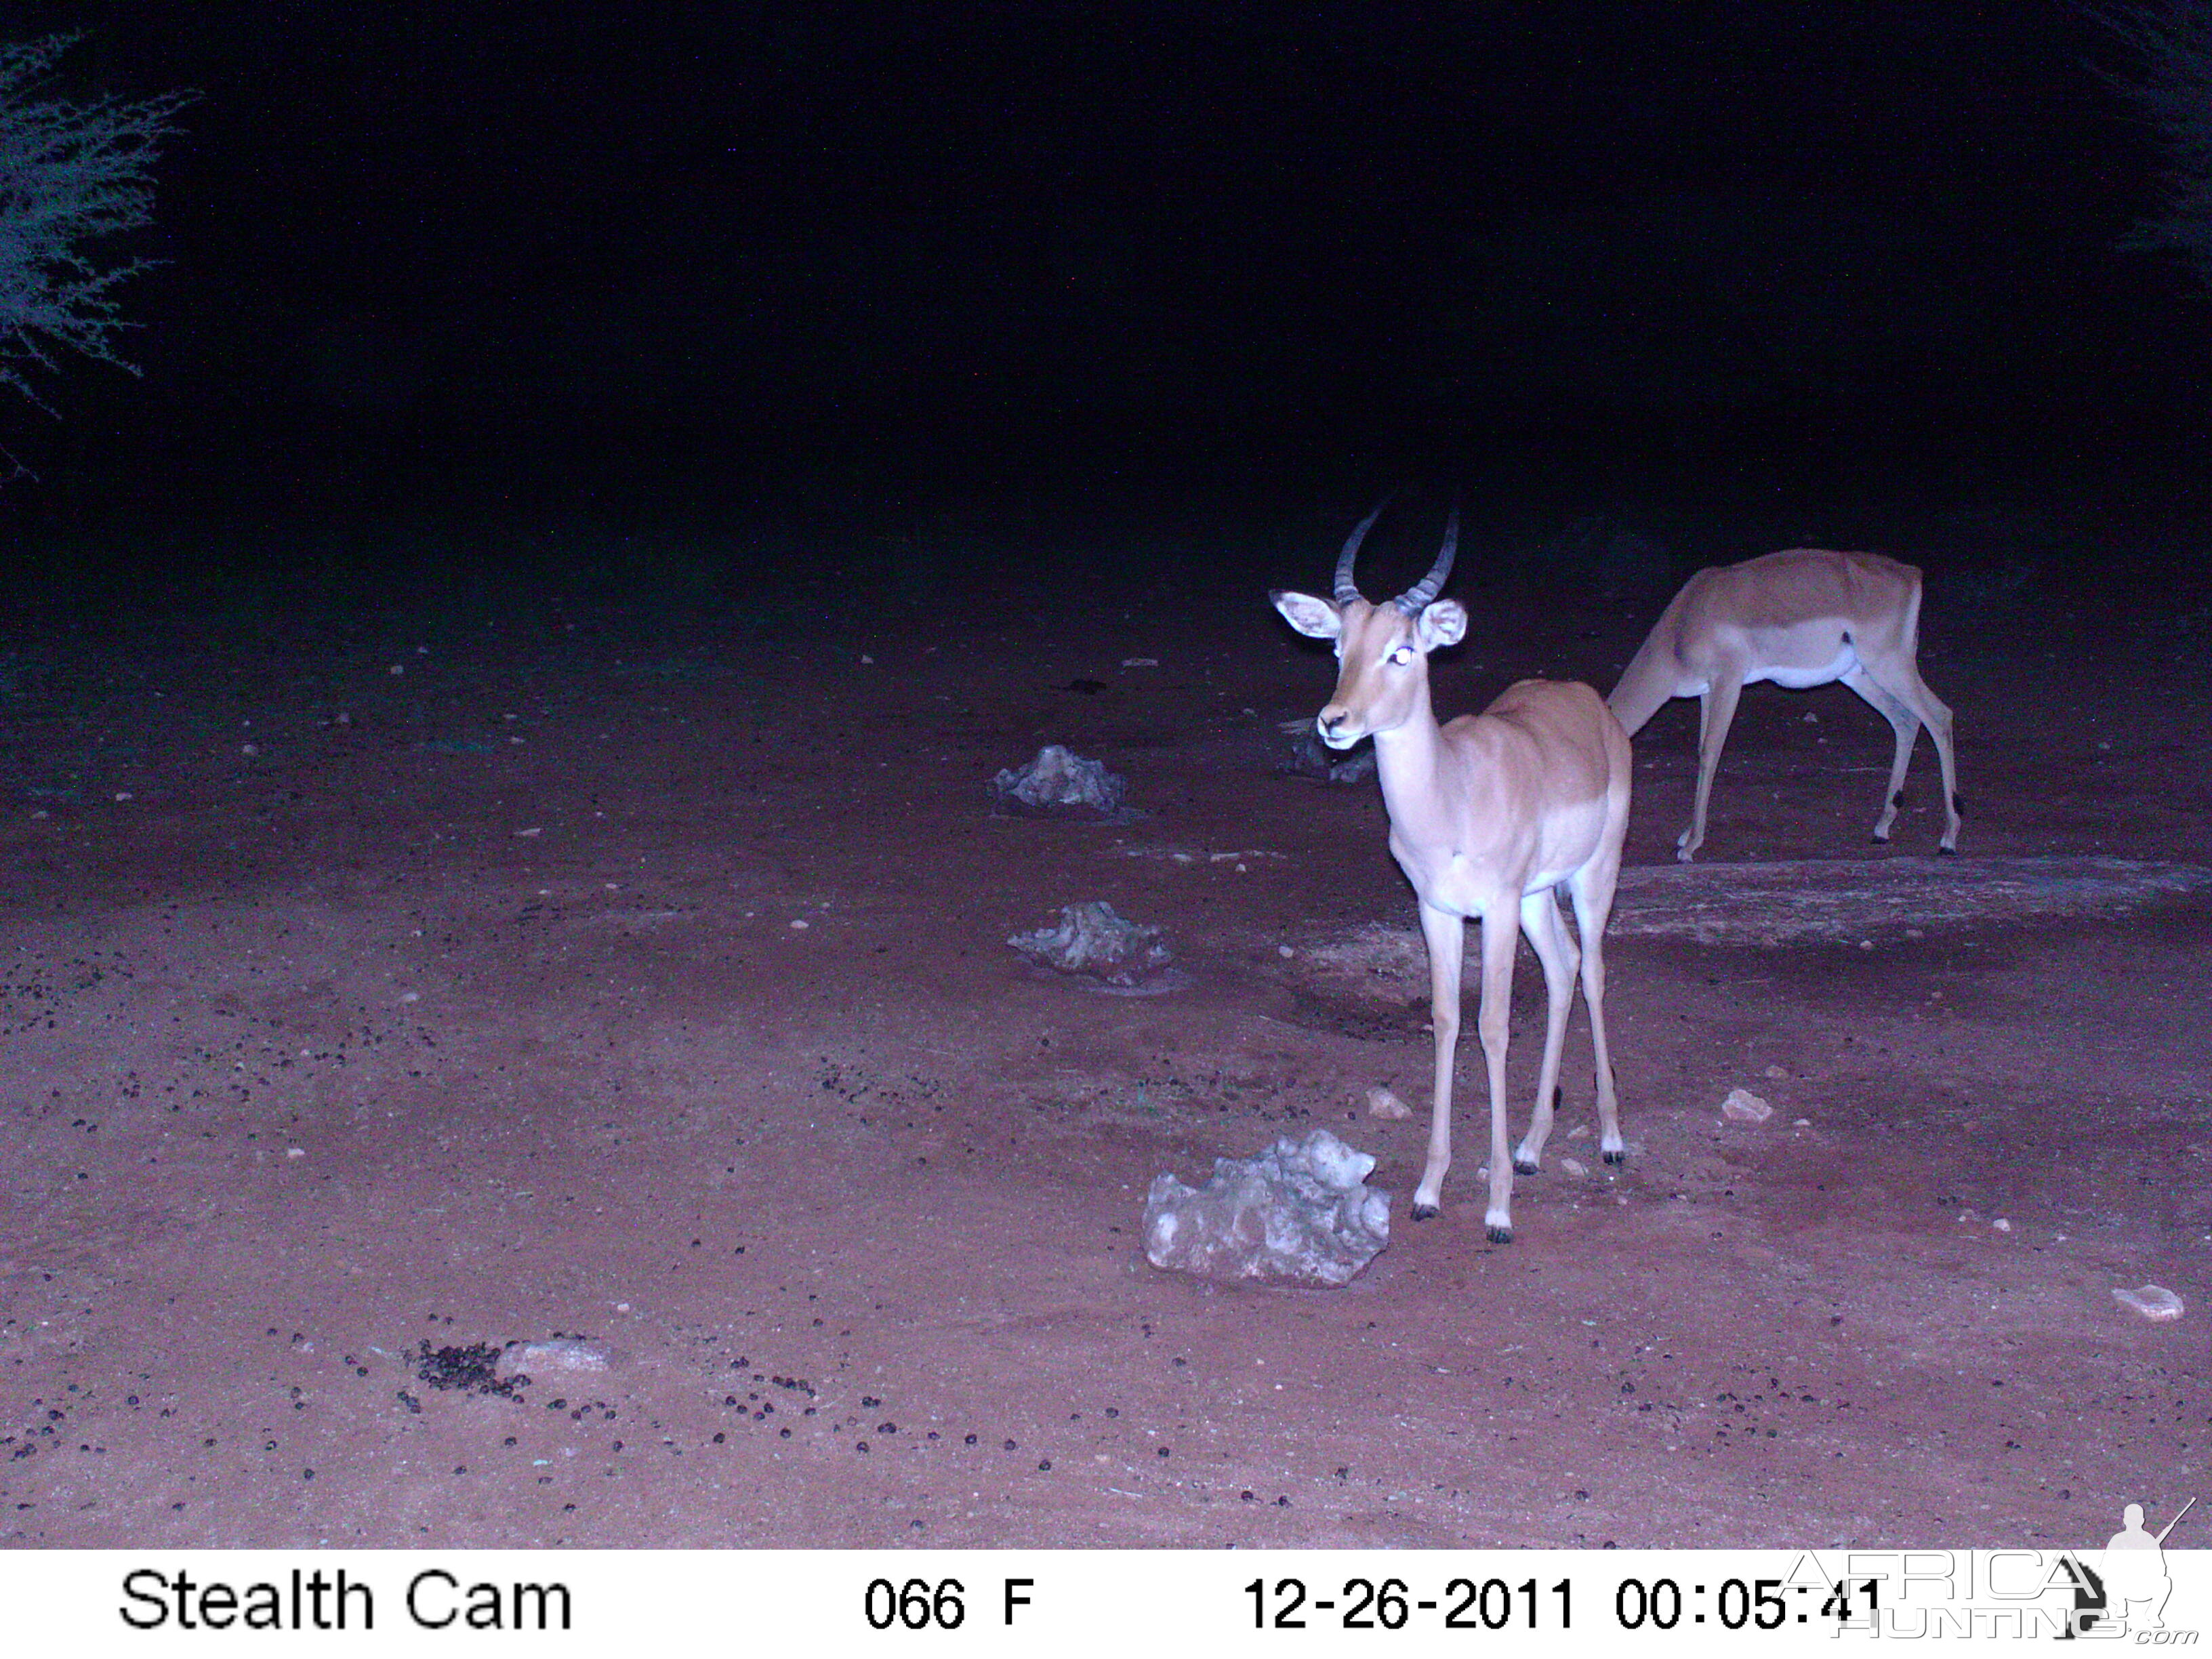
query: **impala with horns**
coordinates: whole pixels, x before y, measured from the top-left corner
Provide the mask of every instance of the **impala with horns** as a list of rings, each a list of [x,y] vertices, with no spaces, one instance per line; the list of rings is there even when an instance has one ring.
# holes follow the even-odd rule
[[[1333,599],[1277,591],[1274,606],[1300,634],[1334,641],[1340,665],[1334,693],[1316,722],[1322,742],[1340,750],[1371,735],[1390,825],[1389,848],[1416,892],[1431,969],[1435,1057],[1432,1117],[1425,1164],[1411,1211],[1416,1219],[1437,1214],[1451,1155],[1451,1113],[1465,921],[1481,922],[1480,1036],[1487,1066],[1491,1127],[1486,1231],[1493,1243],[1510,1240],[1513,1173],[1536,1171],[1553,1122],[1561,1058],[1577,969],[1590,1016],[1601,1151],[1609,1164],[1625,1156],[1605,1022],[1602,937],[1613,903],[1630,805],[1631,761],[1628,739],[1599,695],[1586,684],[1525,679],[1509,687],[1483,712],[1439,726],[1432,712],[1427,655],[1464,637],[1468,615],[1458,600],[1436,598],[1451,568],[1459,525],[1455,507],[1437,562],[1415,586],[1378,605],[1360,596],[1352,574],[1358,546],[1382,509],[1378,506],[1350,535],[1337,566]],[[1519,932],[1526,933],[1546,975],[1548,1017],[1534,1111],[1518,1151],[1509,1151],[1505,1085],[1512,979]],[[1563,885],[1573,902],[1581,947],[1566,933],[1554,896]]]
[[[1765,680],[1797,690],[1839,680],[1884,716],[1893,729],[1896,744],[1883,806],[1871,833],[1876,842],[1887,842],[1912,752],[1923,723],[1933,738],[1941,769],[1946,817],[1939,852],[1954,854],[1962,819],[1956,785],[1953,712],[1923,684],[1916,662],[1923,575],[1917,568],[1878,555],[1799,548],[1698,572],[1676,594],[1620,678],[1609,705],[1632,738],[1673,697],[1701,698],[1698,770],[1690,823],[1677,840],[1677,858],[1688,862],[1704,842],[1711,787],[1743,685]]]

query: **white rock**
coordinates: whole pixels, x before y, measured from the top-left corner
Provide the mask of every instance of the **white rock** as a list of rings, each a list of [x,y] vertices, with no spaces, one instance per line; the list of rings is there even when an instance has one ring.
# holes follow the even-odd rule
[[[1374,1117],[1392,1120],[1401,1120],[1411,1116],[1412,1108],[1389,1089],[1377,1086],[1368,1089],[1365,1093],[1365,1100],[1369,1114]]]
[[[990,790],[1000,811],[1033,816],[1110,815],[1121,810],[1127,785],[1125,778],[1107,769],[1103,763],[1076,755],[1062,745],[1047,744],[1023,769],[1000,770],[991,781]]]
[[[2147,1283],[2134,1290],[2115,1287],[2112,1292],[2115,1300],[2148,1320],[2162,1322],[2179,1320],[2184,1311],[2183,1299],[2176,1293],[2157,1284]]]
[[[1348,1146],[1327,1129],[1316,1129],[1300,1141],[1285,1136],[1253,1159],[1217,1159],[1213,1176],[1202,1189],[1187,1187],[1169,1172],[1157,1176],[1147,1195],[1144,1215],[1145,1252],[1153,1265],[1225,1281],[1269,1281],[1340,1287],[1358,1273],[1388,1243],[1389,1194],[1364,1185],[1376,1159]]]
[[[1109,986],[1129,988],[1142,985],[1175,960],[1158,926],[1133,922],[1119,915],[1108,902],[1094,902],[1062,907],[1059,926],[1009,938],[1008,944],[1036,963],[1065,973],[1093,975]]]
[[[1767,1101],[1741,1088],[1733,1088],[1723,1103],[1722,1111],[1724,1117],[1733,1121],[1747,1122],[1764,1122],[1772,1115],[1773,1108]]]
[[[520,1373],[538,1376],[557,1371],[577,1372],[599,1372],[609,1369],[613,1356],[606,1345],[580,1338],[561,1337],[538,1340],[520,1340],[507,1343],[495,1369],[504,1376]]]
[[[1560,1161],[1560,1166],[1564,1172],[1571,1176],[1579,1178],[1587,1176],[1589,1172],[1588,1167],[1577,1159],[1571,1158],[1563,1158]]]

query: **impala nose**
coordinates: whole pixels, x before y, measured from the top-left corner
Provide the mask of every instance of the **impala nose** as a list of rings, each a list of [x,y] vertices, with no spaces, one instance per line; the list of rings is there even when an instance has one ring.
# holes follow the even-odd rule
[[[1316,720],[1316,731],[1323,742],[1332,747],[1345,747],[1356,739],[1348,738],[1342,733],[1341,727],[1349,716],[1349,711],[1342,706],[1332,704],[1321,710]]]

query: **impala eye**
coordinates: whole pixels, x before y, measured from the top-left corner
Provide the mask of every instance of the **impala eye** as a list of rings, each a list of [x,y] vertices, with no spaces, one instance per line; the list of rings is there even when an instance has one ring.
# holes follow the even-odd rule
[[[1387,659],[1391,665],[1401,666],[1407,665],[1413,660],[1414,653],[1410,647],[1401,644],[1389,653]]]

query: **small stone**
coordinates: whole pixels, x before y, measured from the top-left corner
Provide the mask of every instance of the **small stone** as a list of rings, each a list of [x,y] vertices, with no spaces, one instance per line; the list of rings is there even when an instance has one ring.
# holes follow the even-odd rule
[[[610,1369],[614,1354],[605,1344],[577,1337],[559,1337],[544,1340],[512,1341],[505,1345],[495,1366],[501,1376],[522,1374],[540,1377],[556,1372],[600,1372]]]
[[[2184,1301],[2177,1293],[2156,1284],[2147,1283],[2134,1290],[2116,1287],[2112,1292],[2115,1300],[2149,1321],[2161,1322],[2178,1321],[2184,1313]]]
[[[1732,1090],[1723,1103],[1722,1111],[1724,1117],[1733,1121],[1747,1122],[1764,1122],[1772,1115],[1773,1109],[1767,1101],[1739,1087]]]
[[[2007,1218],[1994,1218],[1991,1224],[1994,1230],[2002,1232],[2009,1232],[2012,1229],[2012,1224]]]
[[[1413,1115],[1410,1106],[1389,1089],[1378,1086],[1368,1089],[1365,1093],[1365,1102],[1370,1116],[1387,1120],[1402,1120]]]
[[[1563,1158],[1560,1161],[1560,1167],[1565,1173],[1572,1177],[1580,1178],[1589,1175],[1588,1166],[1571,1158]]]
[[[543,830],[541,826],[518,830],[514,833],[518,838],[533,838],[542,835]]]
[[[788,925],[790,929],[795,931],[805,931],[811,927],[811,923],[804,919],[793,919]]]
[[[1294,948],[1286,945],[1277,946],[1279,956],[1285,959],[1291,959],[1295,957],[1296,952]]]
[[[1789,1074],[1779,1064],[1771,1064],[1764,1068],[1764,1076],[1770,1080],[1778,1081],[1786,1080]]]

